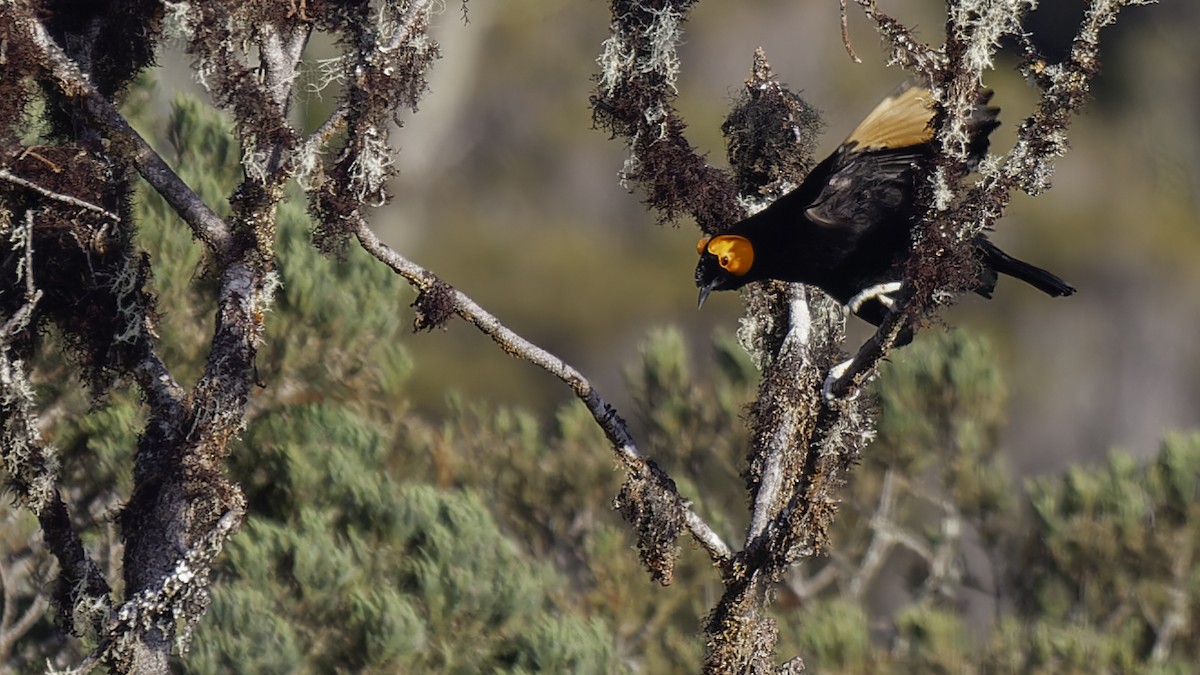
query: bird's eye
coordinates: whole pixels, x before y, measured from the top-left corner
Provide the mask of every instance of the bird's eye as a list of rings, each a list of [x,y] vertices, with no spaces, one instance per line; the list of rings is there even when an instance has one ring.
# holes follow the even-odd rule
[[[723,267],[728,267],[731,258],[727,255],[723,255],[720,259],[720,265]]]

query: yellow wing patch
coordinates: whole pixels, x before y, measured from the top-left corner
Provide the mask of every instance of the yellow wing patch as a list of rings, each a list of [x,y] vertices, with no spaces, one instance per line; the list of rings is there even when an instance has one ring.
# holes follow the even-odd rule
[[[932,93],[925,87],[909,80],[881,102],[858,126],[845,141],[846,146],[854,142],[863,150],[878,150],[911,147],[931,141],[934,134],[931,124],[934,114]]]

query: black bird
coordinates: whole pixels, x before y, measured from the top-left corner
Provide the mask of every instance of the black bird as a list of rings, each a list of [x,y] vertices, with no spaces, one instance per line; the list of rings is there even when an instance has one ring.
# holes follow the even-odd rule
[[[701,306],[712,290],[731,290],[764,278],[815,285],[866,321],[878,326],[884,319],[900,286],[914,225],[916,180],[924,180],[933,152],[933,97],[926,86],[910,81],[902,85],[874,109],[833,154],[816,166],[799,186],[763,210],[698,243],[700,259],[695,272]],[[999,273],[1015,277],[1054,297],[1072,295],[1076,289],[1050,272],[1007,255],[981,234],[974,243],[983,268],[973,292],[990,298]],[[977,163],[987,151],[989,133],[998,126],[998,108],[986,106],[992,92],[982,89],[969,124],[971,163]],[[911,330],[903,330],[898,343],[911,341]]]

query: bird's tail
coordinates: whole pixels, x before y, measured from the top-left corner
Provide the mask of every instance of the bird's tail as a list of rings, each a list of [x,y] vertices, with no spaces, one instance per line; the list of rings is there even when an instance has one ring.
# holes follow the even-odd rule
[[[977,243],[983,255],[983,260],[986,266],[998,272],[1023,281],[1053,297],[1068,296],[1075,293],[1076,289],[1068,283],[1051,272],[1015,258],[1005,253],[988,240],[981,238]]]

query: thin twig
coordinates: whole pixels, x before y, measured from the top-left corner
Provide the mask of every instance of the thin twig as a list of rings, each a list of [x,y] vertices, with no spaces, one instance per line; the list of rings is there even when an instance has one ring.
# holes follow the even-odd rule
[[[848,24],[847,5],[848,0],[840,0],[840,17],[841,35],[843,43],[848,55],[854,63],[862,63],[861,59],[857,56],[851,44],[850,40]]]
[[[7,170],[0,168],[0,179],[35,191],[51,199],[65,203],[97,213],[115,222],[119,222],[119,217],[115,214],[89,202],[67,195],[55,192],[13,174]]]
[[[954,574],[957,570],[955,564],[962,549],[960,542],[964,525],[956,509],[951,509],[942,517],[940,525],[941,534],[928,560],[929,571],[920,591],[920,596],[938,592],[946,585],[946,581],[949,576],[951,581],[958,581],[960,575]]]
[[[796,573],[789,578],[786,583],[789,590],[801,601],[811,600],[819,593],[837,580],[840,574],[839,565],[833,562],[829,562],[825,565],[814,575],[810,577],[803,577]]]
[[[15,642],[21,639],[44,614],[49,605],[49,601],[45,593],[35,595],[20,617],[16,617],[17,601],[16,580],[9,577],[7,566],[0,566],[0,581],[4,585],[3,593],[5,605],[3,612],[3,618],[0,622],[0,657],[7,658]],[[18,562],[28,569],[31,560],[26,559]],[[22,577],[28,578],[27,571]]]

